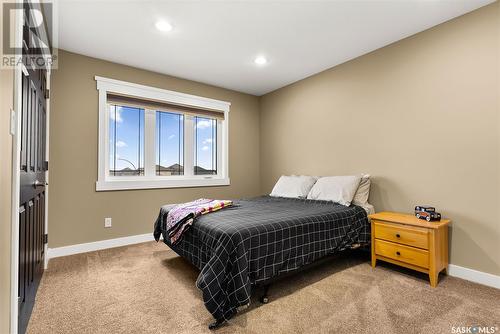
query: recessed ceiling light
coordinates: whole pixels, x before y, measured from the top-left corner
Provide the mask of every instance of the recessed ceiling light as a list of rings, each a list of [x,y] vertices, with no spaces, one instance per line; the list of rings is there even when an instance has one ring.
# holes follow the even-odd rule
[[[256,57],[254,61],[256,63],[254,64],[261,65],[265,65],[267,63],[267,59],[263,56],[260,56]]]
[[[161,20],[155,23],[155,27],[160,31],[164,32],[168,32],[172,30],[173,28],[173,26],[169,23],[165,21]]]

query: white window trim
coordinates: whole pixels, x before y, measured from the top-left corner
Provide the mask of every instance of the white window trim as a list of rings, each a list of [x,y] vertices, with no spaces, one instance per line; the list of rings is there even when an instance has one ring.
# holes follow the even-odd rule
[[[118,80],[95,76],[99,98],[98,178],[95,191],[168,188],[215,186],[230,185],[228,159],[228,131],[230,103],[223,101],[136,84]],[[221,130],[221,135],[218,139],[218,175],[189,175],[189,171],[186,175],[172,176],[156,176],[148,167],[146,163],[155,152],[154,145],[146,145],[151,142],[152,138],[147,138],[147,132],[145,128],[145,176],[129,177],[125,176],[115,177],[108,175],[109,168],[109,145],[108,135],[109,123],[107,97],[107,93],[114,93],[161,101],[168,103],[219,111],[224,113],[224,121],[218,120],[218,126]],[[194,139],[189,136],[189,131],[185,131],[185,147],[191,144]],[[153,117],[148,110],[145,110],[145,117]],[[190,157],[185,151],[185,160],[195,158]]]

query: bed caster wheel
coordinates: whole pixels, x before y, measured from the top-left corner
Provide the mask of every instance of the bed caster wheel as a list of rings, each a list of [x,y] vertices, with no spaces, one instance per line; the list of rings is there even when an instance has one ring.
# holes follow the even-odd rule
[[[225,320],[222,320],[220,319],[208,325],[209,330],[215,330],[222,326],[225,322]]]
[[[267,304],[269,301],[268,294],[270,286],[270,284],[268,284],[264,286],[264,290],[263,293],[260,298],[260,302],[263,304]]]

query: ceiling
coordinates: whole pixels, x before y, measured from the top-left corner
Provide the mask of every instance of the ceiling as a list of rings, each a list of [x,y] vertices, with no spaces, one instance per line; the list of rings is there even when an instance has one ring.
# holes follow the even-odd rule
[[[58,41],[55,46],[73,52],[153,71],[256,95],[264,94],[434,26],[490,3],[495,0],[397,0],[381,1],[374,0],[358,1],[263,1],[259,0],[235,1],[88,1],[60,0],[58,4]],[[173,26],[173,30],[167,33],[158,31],[154,26],[158,19],[166,20]],[[266,65],[260,66],[253,63],[256,56],[264,56],[269,60]]]

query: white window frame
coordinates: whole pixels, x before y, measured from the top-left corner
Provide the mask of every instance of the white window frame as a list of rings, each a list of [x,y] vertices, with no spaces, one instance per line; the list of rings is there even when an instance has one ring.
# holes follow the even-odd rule
[[[230,102],[223,101],[167,90],[161,89],[103,77],[95,76],[99,99],[98,178],[95,191],[168,188],[216,186],[223,186],[230,185],[228,159],[228,131]],[[194,157],[194,116],[184,114],[184,175],[164,176],[157,176],[153,167],[156,163],[155,151],[156,110],[145,109],[144,114],[145,119],[144,132],[144,176],[109,176],[109,117],[107,97],[108,93],[112,93],[165,102],[170,104],[186,106],[202,109],[208,109],[224,113],[224,120],[217,120],[217,175],[194,175],[193,165]]]

